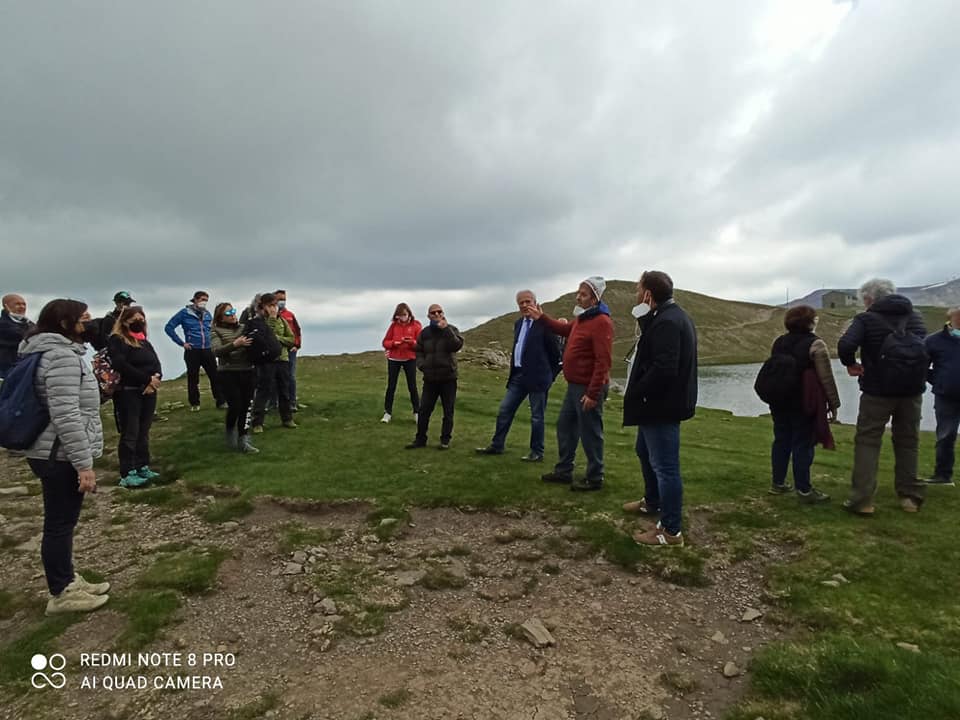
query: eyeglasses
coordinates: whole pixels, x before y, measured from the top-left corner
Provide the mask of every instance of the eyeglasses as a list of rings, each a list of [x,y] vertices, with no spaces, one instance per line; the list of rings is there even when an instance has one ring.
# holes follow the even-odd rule
[[[231,317],[235,316],[237,312],[235,308],[230,308],[232,309],[227,310],[224,312],[224,316]]]
[[[428,315],[443,315],[444,311],[441,309],[437,309],[439,310],[432,310],[428,311]]]

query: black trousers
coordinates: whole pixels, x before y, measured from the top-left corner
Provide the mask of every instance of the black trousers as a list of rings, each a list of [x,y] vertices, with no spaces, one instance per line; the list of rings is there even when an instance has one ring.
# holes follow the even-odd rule
[[[199,382],[199,373],[201,366],[209,379],[212,394],[217,405],[223,402],[218,383],[218,375],[215,357],[211,349],[203,349],[193,348],[184,352],[184,357],[187,373],[188,401],[191,406],[196,406],[200,405]]]
[[[226,417],[226,429],[231,430],[235,428],[240,436],[247,432],[249,417],[256,384],[255,372],[251,370],[225,371],[219,371],[218,380],[222,394],[228,406]]]
[[[392,414],[394,397],[401,368],[404,372],[414,414],[419,412],[420,402],[417,386],[416,375],[416,360],[397,361],[387,359],[388,373],[388,382],[385,395],[384,408],[386,413]]]
[[[74,580],[74,572],[72,551],[74,530],[78,522],[84,494],[78,491],[78,473],[69,462],[28,459],[32,472],[41,480],[44,506],[44,516],[41,555],[49,592],[53,595],[59,595]]]
[[[157,404],[157,394],[144,395],[141,388],[122,388],[114,394],[114,413],[119,435],[118,456],[121,477],[150,463],[149,435]]]
[[[433,382],[424,379],[417,429],[416,442],[422,444],[426,444],[430,418],[438,398],[442,401],[443,415],[440,440],[442,444],[447,444],[451,441],[454,418],[454,410],[457,388],[457,381]]]
[[[254,426],[263,424],[266,405],[271,396],[276,393],[278,400],[278,408],[281,420],[285,422],[292,419],[292,414],[289,391],[290,387],[290,373],[288,361],[273,361],[259,366],[257,386],[255,396],[252,422]]]

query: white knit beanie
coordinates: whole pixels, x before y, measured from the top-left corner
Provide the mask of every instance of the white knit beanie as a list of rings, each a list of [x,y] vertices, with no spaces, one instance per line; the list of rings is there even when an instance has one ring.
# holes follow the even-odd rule
[[[600,301],[605,290],[606,283],[603,277],[599,276],[592,276],[582,281],[591,288],[598,302]]]

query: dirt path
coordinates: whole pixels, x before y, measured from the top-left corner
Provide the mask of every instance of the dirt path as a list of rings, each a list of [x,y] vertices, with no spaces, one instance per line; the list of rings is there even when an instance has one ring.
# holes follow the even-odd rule
[[[466,513],[453,509],[413,510],[410,517],[369,520],[363,504],[321,506],[260,500],[248,517],[221,525],[206,524],[196,513],[214,498],[191,495],[192,506],[178,512],[125,502],[123,490],[106,488],[87,504],[76,539],[77,566],[101,570],[113,584],[118,604],[84,617],[52,643],[68,660],[66,688],[34,690],[15,698],[0,688],[0,717],[19,718],[249,718],[493,718],[560,719],[719,718],[745,689],[746,673],[727,679],[722,670],[730,662],[745,670],[754,651],[780,633],[765,621],[740,622],[745,609],[762,607],[762,561],[726,565],[717,558],[707,570],[712,583],[706,588],[684,588],[614,567],[577,540],[575,528],[555,525],[541,513]],[[81,653],[121,652],[116,643],[128,624],[120,604],[157,559],[179,553],[204,553],[206,547],[227,551],[210,593],[184,596],[173,621],[144,651],[235,657],[235,666],[198,668],[80,668]],[[0,620],[4,645],[37,623],[46,596],[35,541],[41,521],[38,495],[4,494],[0,496],[0,533],[4,537],[2,590],[22,596],[21,607]],[[223,689],[81,689],[82,678],[124,677],[193,674],[219,679]],[[537,649],[519,627],[539,618],[556,644]],[[36,483],[4,461],[0,487],[25,487],[32,494]],[[689,532],[701,542],[707,539],[703,523]]]

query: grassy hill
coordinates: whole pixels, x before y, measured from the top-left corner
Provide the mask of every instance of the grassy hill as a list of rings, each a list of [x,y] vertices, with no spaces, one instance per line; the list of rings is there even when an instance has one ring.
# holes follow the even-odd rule
[[[761,362],[767,357],[772,341],[783,332],[784,308],[754,303],[726,300],[690,291],[676,290],[676,299],[690,314],[697,326],[700,364],[707,365]],[[614,280],[608,282],[604,300],[610,307],[615,327],[614,358],[614,376],[617,375],[617,363],[627,355],[634,343],[636,323],[629,312],[636,302],[635,282]],[[509,353],[512,340],[512,327],[517,315],[510,313],[490,320],[464,333],[469,348],[493,348]],[[832,349],[857,309],[819,310],[818,333]],[[572,317],[575,293],[571,292],[543,305],[546,312],[554,317]],[[940,328],[945,320],[945,308],[919,307],[929,328]]]

